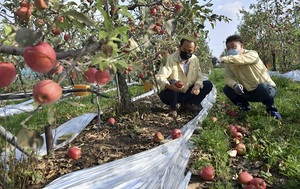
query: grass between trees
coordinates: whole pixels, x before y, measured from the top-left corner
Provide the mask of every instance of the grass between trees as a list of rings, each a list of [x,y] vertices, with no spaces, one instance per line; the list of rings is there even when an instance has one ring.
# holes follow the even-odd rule
[[[203,129],[196,137],[192,138],[196,147],[199,149],[199,159],[194,165],[197,170],[209,164],[214,166],[216,170],[216,177],[210,188],[242,188],[235,180],[238,174],[242,171],[247,171],[253,174],[257,177],[263,178],[267,183],[269,187],[276,188],[300,188],[300,133],[299,129],[300,121],[299,117],[300,105],[300,99],[297,94],[300,88],[299,82],[294,82],[289,79],[278,77],[272,77],[278,88],[278,92],[275,98],[275,104],[283,118],[280,122],[276,120],[266,114],[264,105],[261,103],[250,103],[252,109],[243,116],[233,117],[226,115],[226,109],[230,108],[237,112],[238,108],[231,103],[226,97],[222,90],[225,85],[224,72],[223,68],[214,68],[209,78],[215,85],[218,92],[216,101],[209,114],[202,124]],[[227,153],[228,150],[233,149],[232,138],[227,131],[227,125],[238,125],[248,128],[249,132],[242,140],[246,147],[246,153],[242,156],[238,156],[235,158],[230,158]],[[209,119],[213,116],[219,121],[213,122]],[[224,108],[224,102],[229,104],[230,107]]]
[[[278,87],[278,91],[275,101],[277,107],[282,115],[283,120],[278,121],[268,116],[265,112],[265,107],[260,103],[251,103],[252,109],[242,117],[231,117],[227,115],[224,107],[224,103],[228,103],[230,108],[237,111],[237,107],[231,104],[222,91],[225,84],[224,77],[224,70],[221,68],[214,68],[209,78],[215,85],[218,91],[216,102],[206,118],[201,125],[203,129],[196,136],[192,138],[195,147],[199,149],[199,154],[198,161],[194,163],[194,167],[199,170],[206,165],[210,164],[214,166],[216,170],[216,176],[213,182],[210,183],[210,188],[241,188],[235,179],[238,173],[246,170],[253,173],[258,177],[264,178],[270,187],[277,188],[300,188],[300,132],[298,128],[300,124],[299,113],[300,107],[300,100],[297,94],[300,88],[299,83],[283,78],[277,77],[273,77]],[[97,112],[97,105],[91,103],[91,95],[81,97],[64,97],[68,100],[61,100],[53,106],[45,106],[26,122],[26,128],[38,129],[42,132],[44,127],[49,124],[49,111],[55,111],[54,117],[55,121],[53,127],[58,126],[72,118],[85,113]],[[249,133],[243,138],[243,142],[246,144],[247,150],[244,156],[239,156],[235,158],[230,158],[226,152],[232,148],[232,139],[226,131],[227,125],[234,125],[238,124],[249,128]],[[11,132],[15,134],[23,127],[20,123],[30,115],[30,113],[24,113],[0,119],[1,124]],[[116,91],[111,91],[106,94],[114,98],[101,98],[100,101],[102,111],[114,106],[116,101]],[[143,91],[143,86],[132,86],[129,88],[132,96],[140,95]],[[218,122],[212,122],[209,118],[213,116],[218,118]],[[255,167],[255,163],[261,163],[260,168]],[[5,143],[1,141],[1,148],[5,147]],[[26,167],[21,167],[25,172]]]

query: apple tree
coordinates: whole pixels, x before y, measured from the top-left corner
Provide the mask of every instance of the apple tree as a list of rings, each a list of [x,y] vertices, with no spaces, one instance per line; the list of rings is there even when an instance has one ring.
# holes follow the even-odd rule
[[[300,2],[291,0],[285,1],[274,0],[272,1],[261,0],[250,6],[250,11],[241,10],[242,17],[242,21],[238,28],[239,33],[241,34],[245,42],[245,46],[248,48],[257,50],[265,63],[269,64],[273,62],[273,69],[276,69],[276,60],[278,61],[281,69],[283,70],[292,69],[294,64],[295,65],[299,64],[299,39],[300,31],[299,27],[300,11]]]
[[[38,87],[40,82],[51,82],[57,88],[54,82],[60,85],[66,85],[69,79],[84,82],[92,81],[100,86],[108,83],[112,75],[116,80],[119,97],[119,109],[125,112],[131,112],[136,110],[131,100],[126,81],[127,77],[126,72],[130,71],[131,78],[137,80],[154,79],[154,75],[163,63],[167,53],[172,53],[178,46],[180,39],[184,37],[195,41],[198,45],[196,55],[204,62],[210,63],[210,51],[205,41],[208,31],[204,28],[205,22],[210,22],[212,26],[218,21],[230,21],[226,16],[214,14],[211,1],[203,1],[199,2],[195,0],[188,1],[150,0],[130,0],[125,2],[117,0],[84,0],[80,1],[38,0],[8,0],[1,4],[1,23],[0,50],[2,62],[11,62],[17,70],[10,72],[14,75],[18,72],[18,80],[13,83],[13,91],[28,90],[34,82]],[[34,98],[41,106],[55,102],[58,98],[44,98],[48,95],[33,94]],[[41,86],[34,91],[42,91]],[[96,67],[95,72],[89,70]],[[88,77],[96,77],[91,81]]]

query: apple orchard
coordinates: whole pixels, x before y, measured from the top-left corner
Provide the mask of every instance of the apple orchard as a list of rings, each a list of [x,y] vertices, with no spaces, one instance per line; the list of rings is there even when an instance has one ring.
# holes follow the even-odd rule
[[[31,114],[35,114],[43,106],[55,106],[55,102],[59,101],[64,93],[64,87],[72,87],[76,84],[82,84],[93,88],[97,92],[106,85],[114,82],[117,87],[118,95],[117,101],[119,111],[116,116],[136,111],[128,88],[127,83],[136,81],[143,84],[151,83],[155,85],[154,76],[169,54],[176,50],[182,37],[196,41],[197,47],[195,54],[200,60],[202,71],[207,73],[211,66],[211,57],[210,50],[205,41],[208,33],[204,26],[208,22],[213,26],[218,22],[230,22],[229,18],[213,13],[211,1],[155,0],[92,0],[71,1],[47,0],[6,0],[0,3],[1,12],[0,59],[0,93],[32,93],[33,98],[38,107]],[[254,14],[250,14],[244,10],[241,11],[244,23],[240,25],[238,29],[249,49],[257,49],[262,55],[263,62],[270,63],[275,60],[281,60],[280,66],[284,69],[289,69],[299,57],[299,45],[297,41],[300,36],[296,16],[294,20],[289,1],[261,1],[253,6]],[[247,172],[243,172],[238,175],[238,181],[243,184],[247,184],[257,186],[261,183],[265,189],[265,183]],[[199,175],[204,180],[211,181],[215,175],[215,167],[208,166],[203,168]],[[246,131],[232,126],[228,128],[228,134],[236,139],[241,139]],[[81,150],[75,147],[68,150],[68,157],[75,160],[81,157]],[[243,155],[247,149],[243,143],[239,143],[234,149],[238,155]],[[165,138],[161,132],[155,132],[154,141],[159,143]],[[173,129],[171,135],[174,140],[182,135],[180,129]],[[109,118],[108,123],[113,126],[117,121],[113,118]],[[52,130],[50,126],[44,126],[46,133]],[[300,12],[299,3],[296,2],[296,12]],[[235,112],[225,112],[229,115],[234,116]],[[276,69],[274,61],[272,68]],[[183,84],[177,83],[179,87]]]
[[[209,2],[185,1],[140,1],[84,0],[80,2],[69,1],[22,0],[18,1],[5,1],[1,6],[2,11],[1,36],[0,85],[2,93],[23,93],[32,92],[33,99],[39,105],[33,113],[38,111],[41,106],[50,105],[60,100],[64,92],[63,88],[77,84],[82,84],[99,91],[102,86],[115,81],[118,91],[118,109],[120,114],[136,111],[136,107],[133,105],[128,88],[127,82],[137,81],[143,84],[150,83],[155,84],[154,76],[166,59],[166,56],[176,50],[182,37],[192,40],[201,45],[197,50],[197,54],[203,62],[210,62],[209,49],[205,42],[208,33],[204,28],[204,22],[211,22],[212,26],[216,21],[228,21],[227,17],[214,14],[210,7],[213,5]],[[50,137],[51,126],[45,126],[46,141]],[[180,137],[181,133],[175,130],[173,138]],[[48,154],[53,153],[51,145],[47,149]],[[110,120],[110,124],[114,124],[115,120]]]

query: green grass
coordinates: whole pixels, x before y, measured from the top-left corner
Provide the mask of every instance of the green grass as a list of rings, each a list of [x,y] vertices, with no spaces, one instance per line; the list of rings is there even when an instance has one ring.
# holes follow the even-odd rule
[[[212,183],[211,188],[240,188],[241,186],[231,179],[237,172],[232,167],[232,159],[226,155],[226,151],[233,148],[230,143],[231,137],[226,134],[226,127],[230,124],[241,124],[239,125],[250,127],[250,134],[243,139],[247,147],[247,151],[245,155],[240,157],[249,162],[262,161],[267,169],[258,173],[258,175],[266,180],[266,182],[275,188],[300,188],[300,132],[299,128],[300,122],[299,116],[300,108],[300,99],[298,95],[300,88],[299,82],[294,82],[289,79],[278,77],[272,77],[278,87],[278,91],[275,100],[275,104],[284,119],[280,121],[275,120],[266,114],[264,105],[260,103],[254,103],[250,102],[252,109],[243,117],[234,118],[227,116],[221,102],[224,101],[229,104],[231,108],[237,112],[238,108],[231,103],[224,94],[222,90],[225,84],[224,70],[221,68],[214,68],[209,78],[215,85],[218,92],[216,102],[206,118],[202,123],[203,131],[194,138],[195,146],[203,152],[199,154],[199,161],[195,163],[195,167],[200,168],[207,164],[215,165],[216,171],[216,181]],[[214,115],[219,120],[215,123],[212,123],[209,118]],[[284,178],[284,184],[282,185],[277,181]]]

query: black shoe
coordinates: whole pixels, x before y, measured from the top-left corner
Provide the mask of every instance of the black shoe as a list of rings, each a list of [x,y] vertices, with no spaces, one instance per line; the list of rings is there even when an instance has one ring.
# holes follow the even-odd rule
[[[236,105],[240,107],[240,110],[236,113],[239,115],[247,114],[245,113],[249,111],[250,109],[251,111],[251,106],[248,104],[249,105],[245,104],[239,104],[239,103]]]
[[[176,119],[177,115],[176,107],[175,109],[173,108],[169,108],[169,116],[175,119]]]
[[[281,115],[280,114],[275,106],[270,106],[266,108],[266,111],[268,114],[276,119],[282,119]]]
[[[279,112],[275,111],[270,111],[268,112],[267,112],[270,116],[275,117],[273,118],[280,120],[278,119],[282,119],[282,118]]]

